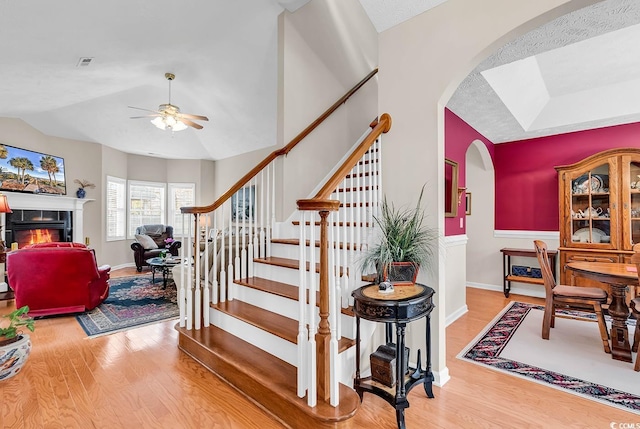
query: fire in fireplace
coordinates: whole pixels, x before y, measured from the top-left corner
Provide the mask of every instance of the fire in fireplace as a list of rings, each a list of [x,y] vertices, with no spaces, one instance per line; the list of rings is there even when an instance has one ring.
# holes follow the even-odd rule
[[[18,248],[22,248],[26,245],[45,242],[50,242],[67,241],[65,231],[65,225],[64,221],[31,221],[27,222],[13,222],[13,229],[14,241],[18,243]]]

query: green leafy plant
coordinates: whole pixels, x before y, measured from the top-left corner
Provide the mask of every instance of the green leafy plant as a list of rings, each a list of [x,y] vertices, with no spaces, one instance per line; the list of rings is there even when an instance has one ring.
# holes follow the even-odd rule
[[[2,319],[8,319],[8,325],[5,323],[0,323],[0,343],[3,340],[10,340],[16,338],[20,333],[19,327],[23,326],[33,332],[35,328],[35,323],[33,318],[27,316],[29,309],[28,305],[23,307],[16,309],[8,314],[2,316]]]
[[[424,225],[424,211],[420,208],[424,192],[423,186],[415,208],[397,208],[384,197],[379,216],[374,216],[374,220],[380,231],[380,241],[370,247],[365,253],[361,263],[363,271],[370,267],[376,267],[378,281],[383,280],[383,274],[385,267],[390,267],[392,262],[412,262],[416,267],[423,266],[430,268],[429,264],[437,248],[437,230]]]

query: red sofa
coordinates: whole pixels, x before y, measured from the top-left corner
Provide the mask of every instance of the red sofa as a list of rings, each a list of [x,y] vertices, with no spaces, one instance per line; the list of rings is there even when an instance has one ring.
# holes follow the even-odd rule
[[[79,243],[41,243],[24,247],[23,249],[12,251],[7,254],[7,272],[9,286],[13,289],[17,308],[29,305],[29,316],[42,316],[82,312],[93,309],[105,300],[109,294],[109,274],[111,267],[107,265],[97,267],[94,251]]]

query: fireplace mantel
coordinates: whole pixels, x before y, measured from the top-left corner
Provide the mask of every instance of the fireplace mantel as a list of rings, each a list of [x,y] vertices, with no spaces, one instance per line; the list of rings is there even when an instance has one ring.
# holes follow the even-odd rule
[[[73,211],[72,222],[73,235],[72,240],[80,243],[84,242],[83,221],[83,207],[87,202],[96,201],[93,199],[82,199],[52,195],[38,195],[26,193],[19,193],[5,192],[9,205],[12,209],[33,210]],[[3,224],[5,223],[3,214]]]

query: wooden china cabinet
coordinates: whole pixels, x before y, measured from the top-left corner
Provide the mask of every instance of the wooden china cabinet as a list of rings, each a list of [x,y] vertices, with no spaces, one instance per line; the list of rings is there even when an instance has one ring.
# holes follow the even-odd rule
[[[560,283],[603,287],[601,283],[593,282],[580,277],[573,277],[570,271],[564,268],[567,262],[575,261],[628,262],[635,243],[640,243],[640,149],[630,148],[619,148],[598,153],[572,165],[556,167],[559,177],[560,241]]]

